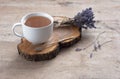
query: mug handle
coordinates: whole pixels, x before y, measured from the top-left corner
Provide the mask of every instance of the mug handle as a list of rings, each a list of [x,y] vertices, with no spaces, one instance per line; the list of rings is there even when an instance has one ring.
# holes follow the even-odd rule
[[[16,32],[15,31],[16,26],[22,26],[22,24],[20,23],[15,23],[12,28],[13,33],[17,36],[22,38],[24,36]]]

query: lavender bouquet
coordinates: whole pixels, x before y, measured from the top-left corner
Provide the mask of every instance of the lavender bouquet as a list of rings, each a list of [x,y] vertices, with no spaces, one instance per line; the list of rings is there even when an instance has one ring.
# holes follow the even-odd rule
[[[92,9],[93,8],[88,8],[82,11],[83,12],[78,12],[73,18],[69,18],[66,20],[61,22],[60,24],[61,26],[65,26],[74,25],[80,28],[85,28],[83,29],[92,28],[96,28],[94,24],[95,23],[94,16]],[[56,24],[59,23],[55,21],[54,23]]]

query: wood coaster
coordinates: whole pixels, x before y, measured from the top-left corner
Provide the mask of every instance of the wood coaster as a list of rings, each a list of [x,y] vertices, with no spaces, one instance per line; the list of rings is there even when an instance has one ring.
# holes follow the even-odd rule
[[[62,48],[68,47],[76,43],[80,40],[81,36],[81,29],[78,28],[78,27],[71,25],[70,26],[66,26],[56,27],[54,29],[53,34],[49,41],[45,43],[37,45],[32,45],[32,43],[31,43],[24,38],[21,39],[21,43],[18,44],[17,47],[19,54],[23,57],[28,60],[34,61],[38,61],[47,60],[51,59],[57,56],[59,52]]]

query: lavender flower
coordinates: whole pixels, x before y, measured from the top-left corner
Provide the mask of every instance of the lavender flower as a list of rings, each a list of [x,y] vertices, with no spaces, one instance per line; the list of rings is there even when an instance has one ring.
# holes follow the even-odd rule
[[[80,13],[80,12],[73,18],[74,20],[73,21],[74,25],[78,26],[78,27],[87,29],[88,28],[96,28],[94,24],[96,22],[92,19],[94,19],[94,15],[92,11],[92,8],[86,8],[88,9],[84,10]]]

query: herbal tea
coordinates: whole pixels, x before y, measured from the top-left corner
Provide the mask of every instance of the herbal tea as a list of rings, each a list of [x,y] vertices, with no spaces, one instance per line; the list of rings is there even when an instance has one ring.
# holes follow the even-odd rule
[[[34,28],[43,27],[48,25],[52,22],[47,18],[42,16],[33,16],[29,18],[28,18],[25,23],[25,25],[29,26],[30,27],[36,27]]]

